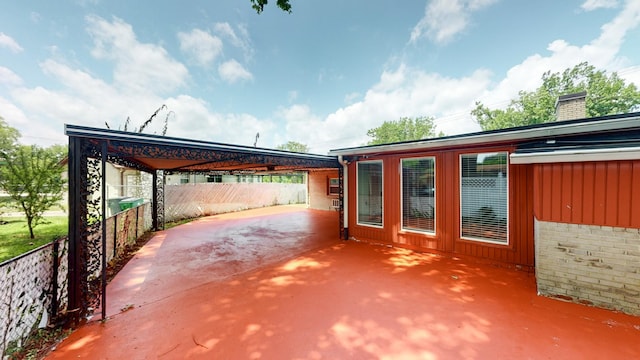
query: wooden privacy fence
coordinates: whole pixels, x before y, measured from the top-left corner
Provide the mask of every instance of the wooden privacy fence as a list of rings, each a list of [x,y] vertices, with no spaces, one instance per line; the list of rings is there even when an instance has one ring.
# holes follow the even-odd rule
[[[165,221],[173,221],[202,216],[276,205],[297,204],[307,203],[307,184],[257,183],[198,183],[194,184],[165,185]]]

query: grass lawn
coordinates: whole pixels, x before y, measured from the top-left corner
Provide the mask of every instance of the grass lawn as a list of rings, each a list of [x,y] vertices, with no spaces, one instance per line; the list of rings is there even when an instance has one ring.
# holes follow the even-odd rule
[[[3,217],[0,226],[0,262],[10,259],[58,238],[67,235],[68,231],[68,218],[65,216],[58,216],[54,217],[46,217],[48,224],[39,224],[34,230],[35,239],[29,239],[29,231],[24,217]]]

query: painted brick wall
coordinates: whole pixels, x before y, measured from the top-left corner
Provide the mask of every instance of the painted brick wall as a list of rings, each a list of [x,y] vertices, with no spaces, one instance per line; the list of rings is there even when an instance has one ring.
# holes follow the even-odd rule
[[[332,170],[330,171],[316,171],[310,172],[308,177],[309,195],[309,206],[311,209],[324,210],[335,210],[332,206],[332,199],[338,199],[338,195],[327,195],[328,178],[338,178],[338,170]]]
[[[541,295],[553,296],[637,315],[640,315],[640,229],[536,221],[535,237],[536,249],[536,272],[538,291]]]

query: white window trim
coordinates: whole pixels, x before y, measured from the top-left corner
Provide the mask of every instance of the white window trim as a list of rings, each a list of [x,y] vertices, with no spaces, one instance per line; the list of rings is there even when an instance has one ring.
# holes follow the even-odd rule
[[[385,198],[384,185],[384,165],[383,160],[366,160],[364,161],[358,161],[356,164],[356,225],[375,228],[381,229],[384,228],[384,202]],[[359,168],[358,164],[363,163],[379,163],[381,166],[381,185],[382,189],[381,204],[381,225],[376,225],[368,223],[361,223],[359,220],[359,208],[360,204],[359,198],[360,194],[359,193]]]
[[[509,176],[510,170],[509,151],[489,151],[487,152],[472,152],[459,154],[458,158],[459,176],[459,183],[458,181],[459,189],[459,229],[460,239],[465,240],[492,244],[504,246],[510,246],[510,196],[510,180]],[[493,153],[506,153],[506,195],[506,242],[462,235],[462,231],[463,223],[462,219],[463,217],[462,213],[463,209],[462,200],[462,164],[463,166],[462,156],[467,155],[490,154]]]
[[[408,232],[412,233],[425,234],[433,236],[437,234],[437,207],[436,209],[437,202],[438,190],[436,186],[437,181],[436,166],[436,161],[437,161],[435,156],[423,156],[419,157],[413,157],[401,158],[399,163],[400,187],[400,216],[401,226],[400,228],[402,232]],[[434,197],[433,214],[434,230],[422,230],[405,228],[404,221],[404,216],[403,211],[404,207],[403,190],[403,177],[402,164],[403,160],[419,160],[422,159],[432,159],[434,166],[433,170],[434,178]]]

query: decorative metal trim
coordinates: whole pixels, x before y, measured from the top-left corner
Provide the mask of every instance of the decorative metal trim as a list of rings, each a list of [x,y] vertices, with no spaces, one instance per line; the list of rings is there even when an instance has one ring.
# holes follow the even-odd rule
[[[153,228],[157,230],[164,229],[165,215],[165,180],[167,173],[173,171],[180,172],[239,171],[317,169],[340,169],[340,214],[343,212],[342,168],[334,156],[294,153],[270,149],[254,148],[132,133],[65,125],[65,132],[69,137],[69,197],[68,308],[69,320],[76,324],[92,314],[94,310],[101,306],[104,314],[105,297],[104,276],[106,263],[104,246],[106,239],[103,221],[106,215],[105,200],[106,195],[104,179],[106,162],[153,174],[152,214]],[[151,166],[152,160],[185,160],[186,165],[169,169],[157,169]]]

